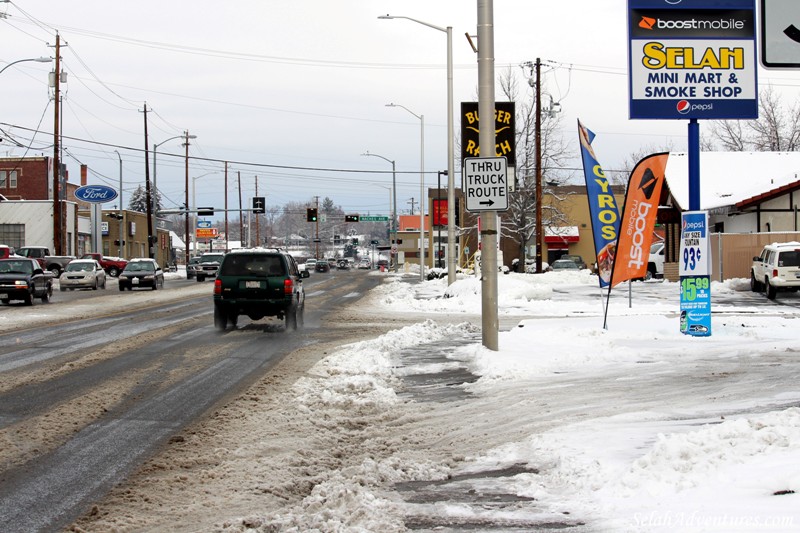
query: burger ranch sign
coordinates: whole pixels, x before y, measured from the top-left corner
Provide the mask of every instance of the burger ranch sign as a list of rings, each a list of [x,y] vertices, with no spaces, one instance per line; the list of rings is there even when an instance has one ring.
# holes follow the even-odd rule
[[[628,0],[630,119],[744,119],[757,118],[757,57],[755,41],[755,0],[695,0],[689,9],[687,3],[674,0]]]

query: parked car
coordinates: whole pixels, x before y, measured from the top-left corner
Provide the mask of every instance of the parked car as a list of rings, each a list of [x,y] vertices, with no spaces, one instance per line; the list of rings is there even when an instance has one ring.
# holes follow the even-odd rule
[[[119,257],[108,257],[98,253],[87,253],[82,256],[81,259],[92,259],[96,260],[109,276],[116,277],[122,271],[127,263],[127,260]]]
[[[646,279],[657,278],[663,278],[665,257],[665,241],[661,241],[652,244],[650,249],[647,270]]]
[[[28,305],[32,305],[36,297],[47,303],[52,295],[53,276],[51,272],[43,269],[37,260],[30,258],[19,257],[15,258],[0,259],[0,303],[7,304],[12,300],[22,300]]]
[[[154,259],[146,258],[134,258],[129,260],[126,266],[119,276],[119,290],[124,291],[125,289],[132,290],[133,288],[148,287],[154,290],[164,287],[164,274],[162,269]]]
[[[64,292],[68,289],[73,290],[83,288],[90,288],[94,290],[106,288],[106,273],[104,269],[98,261],[94,259],[76,259],[67,264],[64,271],[59,278],[60,291]]]
[[[186,266],[186,275],[187,279],[192,279],[196,277],[197,268],[200,262],[200,256],[195,256],[190,258]]]
[[[252,249],[231,251],[224,257],[214,284],[213,298],[214,308],[214,325],[219,330],[224,331],[229,324],[235,328],[239,315],[246,315],[252,320],[258,320],[270,316],[285,320],[287,331],[303,325],[305,298],[302,279],[308,277],[308,272],[299,270],[293,257],[284,251],[277,249],[256,248]]]
[[[203,282],[207,277],[212,278],[216,277],[220,265],[225,255],[224,253],[205,253],[200,256],[200,261],[195,268],[195,276],[197,282]]]
[[[8,258],[8,257],[16,255],[15,252],[14,248],[6,245],[0,245],[0,258]]]
[[[558,259],[552,263],[549,267],[550,271],[576,271],[580,270],[578,264],[574,261],[570,259]]]
[[[580,255],[565,254],[558,258],[564,260],[571,260],[577,264],[580,269],[584,269],[588,268],[586,263]]]
[[[318,261],[315,266],[315,270],[318,272],[329,272],[330,270],[330,266],[328,262],[324,260],[320,261]]]
[[[366,258],[362,258],[359,262],[357,268],[360,269],[367,269],[367,270],[371,269],[371,263],[370,259]]]
[[[775,300],[778,291],[797,291],[800,287],[800,242],[788,242],[786,243],[773,243],[764,247],[760,255],[753,258],[753,264],[751,270],[751,290],[755,292],[765,291],[768,299]]]

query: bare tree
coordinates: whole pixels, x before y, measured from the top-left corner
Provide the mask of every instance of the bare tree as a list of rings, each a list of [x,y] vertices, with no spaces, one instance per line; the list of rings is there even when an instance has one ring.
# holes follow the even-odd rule
[[[504,236],[513,240],[518,244],[518,255],[521,265],[525,265],[525,252],[526,246],[536,234],[536,204],[537,190],[535,161],[536,157],[536,104],[534,91],[527,98],[520,97],[518,76],[510,68],[505,72],[500,74],[499,84],[504,97],[511,101],[516,101],[516,174],[517,184],[516,191],[509,196],[509,210],[505,213],[502,231]],[[553,188],[566,180],[558,172],[568,158],[567,144],[559,132],[561,121],[560,116],[548,107],[542,106],[541,127],[541,155],[542,193],[553,194]],[[564,225],[569,217],[553,206],[542,205],[542,228]],[[543,101],[546,93],[543,89]]]
[[[713,122],[711,132],[712,145],[719,144],[724,151],[797,151],[800,147],[800,103],[796,102],[790,106],[785,106],[779,94],[775,93],[770,86],[759,93],[759,118],[754,120],[740,120],[718,121]]]

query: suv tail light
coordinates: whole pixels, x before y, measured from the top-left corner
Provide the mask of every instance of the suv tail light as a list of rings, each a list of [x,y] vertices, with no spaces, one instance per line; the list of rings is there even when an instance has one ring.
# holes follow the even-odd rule
[[[222,281],[219,279],[215,279],[214,284],[213,294],[217,295],[221,295],[222,291]]]
[[[779,276],[779,272],[778,269],[773,269],[772,273],[772,277],[777,277]]]
[[[287,296],[292,296],[293,294],[293,286],[294,284],[292,279],[285,279],[284,282],[284,294]]]

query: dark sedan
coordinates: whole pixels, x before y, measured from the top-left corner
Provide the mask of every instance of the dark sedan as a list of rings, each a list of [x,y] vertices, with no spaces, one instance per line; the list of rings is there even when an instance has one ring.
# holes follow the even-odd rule
[[[130,260],[119,276],[119,290],[123,291],[126,289],[131,290],[134,288],[144,287],[156,290],[163,287],[164,283],[164,272],[155,260],[147,258],[136,258]]]
[[[323,260],[316,262],[315,270],[318,272],[329,272],[330,270],[330,266],[328,262],[324,260]]]

